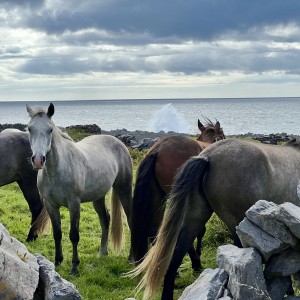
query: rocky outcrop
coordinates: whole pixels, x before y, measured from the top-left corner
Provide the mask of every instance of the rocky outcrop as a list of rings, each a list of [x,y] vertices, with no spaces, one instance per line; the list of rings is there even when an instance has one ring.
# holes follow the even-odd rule
[[[74,125],[66,127],[66,129],[77,129],[82,130],[90,134],[101,134],[102,132],[101,128],[98,125],[94,124],[90,124],[86,125]]]
[[[225,287],[228,281],[228,274],[225,270],[216,268],[218,269],[207,269],[202,272],[194,284],[191,285],[185,289],[179,300],[186,299],[194,300],[201,299],[217,299],[224,295]]]
[[[98,125],[94,124],[87,124],[85,125],[74,125],[66,127],[66,129],[77,129],[82,130],[90,134],[105,134],[112,135],[118,138],[128,147],[135,148],[139,150],[148,149],[160,138],[167,135],[183,135],[187,136],[189,135],[184,133],[168,132],[161,131],[159,132],[153,132],[136,130],[134,131],[129,131],[125,129],[119,129],[107,131],[101,129]],[[255,134],[250,132],[245,134],[226,136],[233,138],[251,138],[259,141],[263,143],[274,144],[285,142],[294,137],[285,133],[279,133],[266,135],[262,134]],[[27,125],[16,123],[18,124],[0,124],[0,132],[7,128],[15,128],[23,131],[26,129]]]
[[[300,299],[300,297],[288,296],[293,295],[292,276],[294,277],[293,284],[299,289],[300,259],[300,208],[291,203],[287,202],[279,205],[264,200],[260,200],[247,211],[244,219],[237,227],[237,233],[244,248],[239,248],[233,245],[225,245],[218,248],[217,255],[218,269],[213,270],[217,274],[222,270],[228,274],[228,281],[224,283],[224,277],[215,276],[213,280],[207,281],[200,276],[195,283],[187,288],[181,296],[180,300],[211,299],[267,299],[271,300],[294,299]],[[209,291],[222,280],[223,284],[223,294],[214,298],[209,295]]]
[[[40,254],[33,255],[27,250],[26,246],[14,238],[10,236],[5,227],[0,222],[0,299],[45,300],[43,299],[52,300],[64,299],[73,300],[78,300],[82,298],[76,289],[73,284],[63,279],[54,269],[54,265]]]
[[[9,128],[13,128],[17,129],[21,131],[25,131],[25,130],[27,127],[27,125],[19,123],[11,124],[6,123],[4,124],[0,124],[0,132],[5,129]]]
[[[108,131],[102,131],[103,134],[107,134],[112,135],[116,137],[122,141],[126,146],[131,148],[140,150],[140,151],[144,149],[148,149],[153,146],[156,141],[160,138],[169,135],[183,135],[187,136],[187,134],[171,132],[166,132],[162,131],[155,133],[156,132],[140,131],[139,130],[133,131],[129,131],[123,128],[124,129],[120,129]]]
[[[50,300],[64,299],[73,300],[80,300],[81,298],[80,294],[76,289],[73,284],[62,278],[55,270],[54,264],[41,255],[39,254],[35,254],[38,263],[40,267],[39,272],[40,278],[39,285],[36,291],[35,295],[34,300],[41,300],[45,299]]]
[[[0,299],[26,299],[30,300],[33,299],[35,291],[39,281],[39,266],[35,257],[35,256],[28,252],[27,247],[14,238],[10,236],[4,225],[0,224],[0,295]]]

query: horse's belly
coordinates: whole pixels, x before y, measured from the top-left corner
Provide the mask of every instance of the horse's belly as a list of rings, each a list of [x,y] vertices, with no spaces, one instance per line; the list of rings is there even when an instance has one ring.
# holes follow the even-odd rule
[[[233,230],[245,216],[246,211],[259,200],[265,200],[280,204],[288,201],[300,206],[300,200],[297,194],[297,188],[299,185],[300,173],[296,170],[289,172],[284,177],[280,174],[272,174],[263,170],[259,170],[259,166],[255,165],[252,170],[249,166],[248,172],[233,166],[232,171],[228,172],[225,168],[220,167],[217,169],[211,168],[205,179],[205,193],[209,203],[213,210],[225,223],[229,228]]]

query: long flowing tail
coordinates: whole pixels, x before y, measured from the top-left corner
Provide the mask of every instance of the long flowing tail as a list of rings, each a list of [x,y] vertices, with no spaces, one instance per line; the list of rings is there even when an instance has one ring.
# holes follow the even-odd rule
[[[151,200],[152,196],[152,188],[154,183],[159,191],[161,188],[159,187],[155,177],[155,165],[157,157],[157,151],[154,151],[146,156],[140,164],[137,173],[134,191],[133,195],[132,210],[132,224],[131,243],[135,262],[140,262],[146,254],[148,249],[148,239],[151,229],[152,219],[153,213],[153,204]]]
[[[123,232],[122,215],[122,211],[123,211],[120,200],[117,194],[113,188],[112,192],[111,201],[111,212],[112,218],[111,231],[113,247],[115,251],[120,251],[122,247],[123,243]]]
[[[39,215],[32,225],[30,230],[32,231],[34,235],[39,235],[46,231],[46,229],[48,229],[50,225],[50,218],[47,211],[45,207],[45,201],[40,194],[40,198],[42,202],[43,206],[43,207]]]
[[[156,242],[152,249],[147,254],[143,262],[128,274],[134,277],[144,272],[145,273],[137,288],[139,290],[145,288],[144,299],[149,299],[156,293],[162,284],[165,275],[169,267],[180,231],[185,217],[187,204],[189,196],[195,189],[194,187],[199,184],[199,181],[202,180],[208,165],[208,160],[203,157],[193,157],[186,162],[180,169],[175,178],[174,183],[169,198],[170,202],[169,207],[166,211],[164,219],[159,231]]]

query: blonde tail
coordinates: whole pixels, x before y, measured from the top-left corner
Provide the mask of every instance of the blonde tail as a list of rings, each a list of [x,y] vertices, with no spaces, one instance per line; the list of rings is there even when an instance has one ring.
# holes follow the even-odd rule
[[[31,226],[31,228],[32,232],[36,235],[39,235],[46,231],[46,229],[48,229],[50,225],[50,218],[44,204],[44,200],[42,197],[41,199],[43,203],[43,207],[39,215],[35,221]]]
[[[113,189],[112,191],[112,195],[111,200],[112,206],[111,210],[112,218],[111,230],[113,247],[115,251],[120,251],[122,247],[123,243],[123,234],[122,213],[122,208],[121,203],[117,194]]]
[[[142,273],[146,272],[137,287],[138,291],[145,288],[144,295],[144,299],[148,299],[152,298],[162,285],[164,277],[167,271],[172,258],[175,247],[185,214],[184,209],[184,201],[180,201],[172,199],[171,203],[176,204],[169,208],[164,217],[163,222],[159,230],[155,244],[150,250],[141,263],[132,271],[127,274],[131,277],[135,277]]]
[[[148,253],[143,261],[132,271],[126,274],[132,277],[135,277],[144,272],[146,272],[137,287],[138,291],[145,288],[144,295],[144,299],[149,299],[153,297],[155,293],[159,290],[162,284],[169,267],[172,258],[179,234],[181,230],[186,213],[188,203],[200,179],[204,176],[206,168],[208,164],[208,160],[205,158],[200,159],[196,158],[191,158],[181,167],[175,178],[169,198],[170,207],[166,211],[164,218],[158,233],[156,243]]]

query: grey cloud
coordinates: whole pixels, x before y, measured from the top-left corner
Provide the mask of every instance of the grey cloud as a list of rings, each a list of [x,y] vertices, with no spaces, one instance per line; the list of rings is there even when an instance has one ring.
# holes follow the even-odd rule
[[[85,60],[69,57],[58,57],[53,59],[45,58],[36,58],[28,61],[20,67],[19,67],[18,71],[26,73],[34,74],[61,75],[67,75],[83,73],[98,72],[106,72],[110,73],[117,72],[137,72],[145,70],[145,72],[159,72],[141,60],[136,58],[128,59],[130,58],[111,58],[98,60],[91,58]]]
[[[110,73],[119,72],[133,72],[156,73],[167,72],[180,73],[188,75],[207,74],[214,72],[220,72],[225,73],[237,71],[245,74],[269,72],[274,71],[297,74],[300,69],[300,50],[285,50],[271,49],[267,46],[260,45],[250,51],[243,49],[234,49],[223,47],[199,47],[187,53],[168,49],[160,49],[151,55],[146,55],[147,50],[136,54],[123,50],[106,56],[105,51],[99,55],[99,53],[85,53],[89,58],[84,58],[76,55],[62,56],[54,56],[50,54],[46,57],[40,56],[28,61],[21,67],[18,70],[22,72],[36,74],[63,75],[67,75],[79,73],[100,72],[106,72]]]
[[[34,8],[41,7],[44,5],[45,1],[46,0],[2,0],[1,3],[5,5],[9,8],[18,7],[29,7]]]
[[[183,39],[211,40],[227,32],[234,31],[246,33],[252,28],[269,25],[294,23],[299,24],[300,0],[263,0],[242,1],[230,0],[172,0],[165,1],[155,0],[149,1],[131,0],[115,1],[82,1],[76,5],[76,1],[70,1],[64,4],[65,9],[49,10],[40,10],[36,14],[34,10],[22,21],[28,26],[44,31],[50,34],[60,34],[66,31],[76,31],[88,28],[96,28],[115,33],[130,32],[135,34],[147,33],[154,38],[179,37]]]

